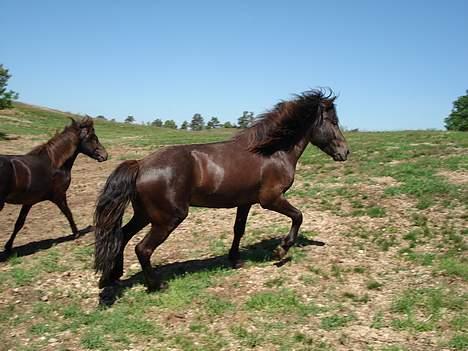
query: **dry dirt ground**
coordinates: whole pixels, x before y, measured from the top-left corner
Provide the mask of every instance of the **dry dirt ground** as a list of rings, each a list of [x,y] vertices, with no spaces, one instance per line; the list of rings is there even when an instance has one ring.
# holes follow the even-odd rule
[[[385,199],[383,204],[388,214],[382,217],[356,216],[346,218],[315,206],[321,199],[291,196],[291,201],[304,212],[302,231],[314,240],[293,252],[293,260],[280,267],[274,266],[274,261],[264,264],[251,263],[207,290],[216,296],[230,299],[240,307],[255,293],[267,289],[293,289],[303,303],[313,302],[317,308],[332,309],[336,315],[352,316],[349,322],[337,328],[323,328],[323,320],[329,312],[314,314],[305,322],[292,325],[290,333],[314,338],[309,347],[303,345],[297,349],[368,350],[418,350],[442,350],[450,348],[442,343],[452,336],[437,330],[415,332],[411,330],[392,328],[390,324],[392,304],[404,291],[421,287],[438,287],[441,282],[450,285],[455,278],[434,278],[433,270],[429,266],[411,264],[403,259],[395,259],[399,246],[382,250],[355,237],[356,228],[362,228],[374,238],[372,231],[378,231],[382,237],[390,238],[382,228],[389,227],[404,232],[413,225],[406,212],[415,202],[403,196]],[[202,260],[225,254],[232,238],[231,230],[235,216],[235,209],[194,209],[183,223],[153,255],[153,264],[163,265],[192,260]],[[78,304],[85,310],[90,311],[96,308],[98,292],[97,279],[91,268],[92,256],[80,266],[70,262],[71,270],[42,275],[34,286],[26,285],[0,290],[0,308],[19,304],[30,310],[38,302],[46,302],[63,297],[79,296]],[[33,207],[24,227],[13,245],[27,252],[23,259],[45,255],[52,248],[65,255],[79,247],[85,248],[93,245],[93,233],[88,234],[76,240],[59,240],[70,233],[68,222],[56,207],[49,203],[41,203]],[[73,169],[73,181],[68,193],[69,204],[79,229],[91,225],[94,205],[99,190],[112,170],[120,163],[124,154],[144,154],[141,150],[115,147],[108,150],[113,157],[107,162],[99,163],[80,155]],[[26,320],[0,334],[6,341],[0,349],[27,349],[28,345],[41,345],[40,349],[51,350],[64,349],[79,350],[85,348],[78,335],[65,331],[53,338],[31,332],[32,321]],[[223,336],[228,342],[221,348],[236,350],[254,348],[260,350],[280,349],[268,337],[249,344],[233,337],[226,325],[242,325],[249,335],[255,335],[256,327],[249,315],[242,311],[232,311],[212,318],[208,324],[208,332]],[[257,242],[277,237],[289,229],[289,219],[255,206],[250,215],[243,245],[253,245]],[[195,319],[196,307],[177,312],[153,313],[152,320],[168,329],[186,331]],[[19,206],[6,205],[0,216],[0,243],[6,243],[19,211]],[[22,138],[18,140],[0,142],[0,154],[24,153],[34,145],[35,141]],[[125,254],[126,277],[140,270],[133,250],[135,244],[146,234],[144,229],[129,244]],[[386,186],[397,184],[392,177],[381,177],[362,185],[361,191],[377,197]],[[164,348],[152,337],[128,344],[127,348],[138,350]],[[466,182],[466,173],[449,175],[457,182]],[[0,262],[0,272],[10,270],[8,262]],[[444,213],[428,210],[426,214],[443,217]],[[165,349],[191,349],[172,344]],[[466,285],[455,285],[461,296]],[[346,209],[348,205],[344,199],[341,208]],[[369,286],[372,281],[378,282],[375,287]],[[140,284],[131,289],[144,289]],[[305,181],[298,177],[297,183]]]

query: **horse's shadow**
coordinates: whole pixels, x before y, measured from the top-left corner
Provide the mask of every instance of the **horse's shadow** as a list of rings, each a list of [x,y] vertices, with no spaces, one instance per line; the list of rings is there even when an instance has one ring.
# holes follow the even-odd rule
[[[156,267],[158,274],[163,281],[167,282],[179,276],[202,271],[211,271],[226,268],[232,268],[227,254],[221,256],[170,263]],[[273,251],[278,245],[281,239],[277,238],[269,238],[245,247],[241,249],[241,259],[247,262],[269,262],[274,260],[273,255]],[[103,289],[100,294],[99,304],[103,307],[111,306],[128,289],[138,284],[144,284],[144,277],[141,271],[121,281],[116,285]],[[325,246],[324,242],[309,239],[299,236],[296,246],[307,246],[311,245],[318,246]],[[284,259],[274,264],[277,266],[281,266],[291,260],[291,256],[288,256]]]
[[[15,247],[14,246],[11,252],[4,251],[0,252],[0,262],[4,262],[8,260],[11,256],[21,257],[31,255],[39,251],[45,250],[62,243],[75,240],[77,238],[73,234],[53,239],[46,239],[38,241],[30,242],[26,244]],[[89,226],[83,229],[79,230],[80,238],[85,235],[89,233],[94,231],[94,226]]]

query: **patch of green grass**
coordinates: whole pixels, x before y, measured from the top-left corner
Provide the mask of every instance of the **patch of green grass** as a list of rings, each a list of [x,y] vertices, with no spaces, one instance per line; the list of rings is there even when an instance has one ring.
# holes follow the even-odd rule
[[[374,206],[367,208],[366,213],[369,217],[376,218],[382,218],[386,216],[386,212],[384,208],[377,206]]]
[[[215,255],[219,256],[225,254],[228,250],[225,243],[222,239],[223,238],[217,238],[217,239],[210,241],[210,251]]]
[[[463,311],[464,309],[466,296],[461,296],[449,290],[438,289],[434,288],[423,288],[421,289],[414,289],[405,291],[400,297],[393,301],[392,310],[405,316],[403,319],[394,319],[392,322],[393,327],[397,329],[407,329],[419,331],[426,331],[433,330],[436,326],[436,322],[443,317],[442,312],[444,309],[454,311]]]
[[[362,267],[361,267],[357,266],[359,267],[354,267],[353,270],[353,272],[357,273],[362,274],[366,272],[366,268]]]
[[[371,290],[375,290],[380,289],[383,285],[383,284],[375,280],[371,280],[366,283],[366,285],[367,289]]]
[[[452,337],[450,341],[448,342],[448,346],[456,350],[467,350],[468,348],[468,333],[463,333],[465,334],[458,334]]]
[[[70,268],[62,262],[59,261],[63,254],[58,251],[58,249],[49,249],[44,256],[40,257],[37,265],[37,269],[43,272],[49,273],[56,272],[62,272],[66,271]]]
[[[432,253],[421,253],[409,252],[407,256],[408,259],[414,262],[424,266],[432,266],[436,257],[436,255]]]
[[[374,314],[371,325],[371,328],[378,329],[380,329],[386,326],[384,319],[384,316],[382,311],[379,311]]]
[[[81,346],[85,348],[85,349],[98,350],[96,349],[103,350],[111,350],[111,349],[106,342],[101,334],[97,331],[90,331],[86,333],[81,337],[80,342]]]
[[[283,277],[275,277],[277,278],[273,278],[265,282],[265,286],[270,288],[277,287],[282,287],[285,282],[285,278]]]
[[[18,265],[22,263],[23,261],[24,260],[20,257],[18,257],[17,253],[14,253],[13,255],[8,258],[8,263],[12,265]]]
[[[209,270],[192,273],[179,276],[169,281],[169,288],[165,291],[156,295],[153,303],[158,306],[164,308],[177,310],[189,305],[197,298],[203,295],[205,289],[212,285],[217,278],[227,275],[232,274],[232,270],[220,269],[215,270]]]
[[[248,330],[244,327],[240,325],[233,325],[230,330],[240,341],[243,345],[250,348],[254,348],[261,345],[264,341],[264,336],[257,332]]]
[[[225,299],[212,295],[206,295],[202,300],[202,305],[209,315],[219,316],[225,313],[234,309],[235,305],[229,301]]]
[[[467,329],[468,327],[468,315],[458,315],[450,322],[451,326],[457,331],[461,331]]]
[[[457,276],[465,280],[468,280],[468,263],[459,259],[455,257],[446,257],[441,259],[438,269],[448,275]]]
[[[32,325],[29,330],[31,334],[38,336],[40,335],[41,336],[43,335],[51,332],[51,326],[46,323],[36,323]]]
[[[457,186],[449,183],[440,177],[436,175],[437,170],[440,166],[440,162],[431,158],[427,158],[416,161],[408,162],[404,162],[384,168],[383,175],[391,176],[403,184],[387,188],[385,194],[392,196],[403,194],[411,195],[417,198],[418,202],[416,206],[419,209],[424,209],[430,207],[437,202],[441,202],[448,197],[455,198],[459,198],[459,192]]]
[[[336,314],[331,316],[325,317],[321,319],[320,324],[321,328],[327,330],[332,330],[340,328],[346,326],[347,324],[355,319],[356,318],[350,315],[338,315]]]
[[[285,289],[275,291],[269,291],[259,292],[252,295],[250,297],[245,304],[247,310],[260,311],[270,313],[285,313],[302,315],[303,316],[316,313],[318,309],[314,304],[310,303],[307,304],[302,302],[294,291]]]
[[[94,247],[92,246],[77,246],[73,251],[73,255],[75,260],[83,263],[83,268],[91,269],[93,264],[94,251]]]
[[[16,285],[23,286],[30,284],[36,277],[37,279],[38,274],[37,270],[32,268],[25,268],[14,266],[8,273],[14,281]]]

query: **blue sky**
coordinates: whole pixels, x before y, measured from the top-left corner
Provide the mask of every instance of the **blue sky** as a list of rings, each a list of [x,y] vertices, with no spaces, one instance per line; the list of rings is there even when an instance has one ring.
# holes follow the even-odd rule
[[[451,110],[453,100],[468,90],[468,1],[322,1],[203,1],[58,1],[0,0],[3,36],[0,48],[0,61],[12,72],[9,87],[19,92],[21,101],[78,113],[99,114],[120,120],[132,114],[139,121],[150,121],[156,119],[190,120],[194,113],[201,113],[206,120],[215,115],[222,121],[236,121],[244,110],[260,113],[296,93],[319,86],[331,87],[340,95],[337,101],[339,115],[344,126],[366,130],[386,130],[443,128],[443,119]]]

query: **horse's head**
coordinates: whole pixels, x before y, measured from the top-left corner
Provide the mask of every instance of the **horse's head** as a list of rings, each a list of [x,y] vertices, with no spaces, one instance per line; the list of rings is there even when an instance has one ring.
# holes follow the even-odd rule
[[[87,117],[79,121],[73,120],[73,126],[79,130],[79,142],[78,151],[100,162],[106,161],[108,157],[108,153],[100,142],[95,132],[92,118]]]
[[[346,141],[339,127],[338,119],[334,102],[335,98],[321,100],[318,112],[320,115],[317,121],[316,127],[312,129],[310,137],[310,142],[332,157],[336,161],[345,161],[350,152]]]

